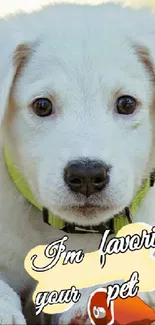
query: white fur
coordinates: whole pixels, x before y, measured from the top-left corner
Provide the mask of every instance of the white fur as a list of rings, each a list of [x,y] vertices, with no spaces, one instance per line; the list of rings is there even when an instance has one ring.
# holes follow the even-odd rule
[[[116,5],[103,5],[94,7],[73,5],[60,5],[48,7],[28,15],[22,14],[0,21],[0,46],[2,50],[0,54],[0,117],[2,124],[2,139],[0,157],[0,184],[1,188],[0,201],[1,211],[0,218],[0,263],[2,279],[4,283],[4,288],[0,286],[0,324],[8,323],[12,324],[11,317],[15,317],[15,323],[21,325],[21,307],[14,302],[19,300],[15,293],[20,293],[25,288],[32,285],[32,281],[24,270],[24,259],[29,250],[36,245],[47,243],[62,237],[63,233],[43,223],[41,213],[22,197],[9,177],[3,158],[3,145],[7,147],[16,165],[29,184],[35,196],[42,206],[46,206],[54,214],[68,221],[86,225],[94,225],[107,220],[130,203],[145,177],[147,177],[155,164],[154,139],[154,123],[151,105],[154,92],[150,74],[140,60],[133,45],[139,44],[147,47],[154,65],[155,57],[155,44],[154,40],[155,30],[154,16],[148,10],[134,11],[128,8],[124,9]],[[98,159],[112,166],[110,173],[110,183],[104,191],[94,197],[88,199],[87,203],[96,204],[103,208],[103,212],[97,212],[86,216],[76,213],[70,208],[74,205],[84,206],[86,199],[81,195],[75,195],[68,190],[63,179],[63,171],[68,162],[72,160],[86,157],[93,159]],[[134,96],[142,103],[132,116],[120,116],[114,110],[115,101],[119,90],[123,94]],[[44,97],[55,98],[55,115],[41,119],[33,113],[30,107],[31,101],[38,97]],[[153,225],[155,221],[155,188],[149,190],[149,193],[134,221],[146,221]],[[86,251],[97,250],[100,239],[100,235],[70,235],[69,248],[82,248]],[[13,82],[17,67],[13,65],[12,59],[15,49],[20,44],[28,45],[33,50],[15,82]],[[8,127],[6,113],[11,114],[11,102],[14,107],[13,117]],[[8,311],[5,321],[1,321],[6,307]],[[80,303],[84,310],[86,304]]]

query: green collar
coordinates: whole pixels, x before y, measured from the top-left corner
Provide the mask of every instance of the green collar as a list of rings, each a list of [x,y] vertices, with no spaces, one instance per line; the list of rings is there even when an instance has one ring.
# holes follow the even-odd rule
[[[43,209],[40,204],[36,201],[28,185],[21,175],[20,174],[13,163],[11,158],[9,154],[5,149],[4,151],[5,160],[8,170],[8,171],[13,181],[17,187],[20,192],[22,193],[25,198],[41,211],[43,211],[44,221],[58,229],[61,229],[68,232],[82,232],[80,231],[75,231],[75,226],[66,224],[65,221],[61,220],[61,219],[50,214],[49,214],[47,209]],[[116,234],[122,227],[126,225],[130,222],[132,222],[132,220],[131,219],[135,217],[137,210],[141,204],[144,199],[146,194],[151,186],[153,186],[153,182],[150,182],[150,178],[152,181],[152,175],[151,173],[151,178],[149,177],[143,184],[133,200],[129,208],[126,208],[123,213],[120,213],[120,215],[116,215],[112,220],[112,225],[111,227],[111,222],[107,224],[106,228],[108,227],[112,228],[113,232]],[[101,232],[102,234],[103,227],[99,226],[100,227],[89,227],[91,228],[78,227],[76,228],[80,228],[81,231],[83,228],[89,232],[94,229],[94,231]]]

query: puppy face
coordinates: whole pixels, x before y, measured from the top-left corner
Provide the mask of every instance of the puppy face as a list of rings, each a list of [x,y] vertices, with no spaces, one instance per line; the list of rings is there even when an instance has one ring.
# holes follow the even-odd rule
[[[44,30],[38,31],[38,39],[42,35],[36,45],[32,46],[32,53],[26,54],[27,60],[20,68],[12,86],[8,111],[8,116],[5,129],[7,145],[17,166],[29,184],[36,198],[42,206],[46,207],[55,215],[67,221],[74,222],[81,225],[93,225],[107,220],[130,204],[136,192],[150,171],[150,163],[153,141],[151,106],[153,98],[152,86],[153,70],[151,76],[151,66],[147,51],[141,49],[133,44],[133,35],[119,25],[119,18],[114,27],[104,14],[104,9],[101,15],[99,10],[82,8],[73,10],[71,20],[60,15],[53,23],[47,19],[44,23]],[[25,45],[22,50],[18,48],[15,55],[20,58],[27,52]],[[77,23],[82,16],[81,25]]]

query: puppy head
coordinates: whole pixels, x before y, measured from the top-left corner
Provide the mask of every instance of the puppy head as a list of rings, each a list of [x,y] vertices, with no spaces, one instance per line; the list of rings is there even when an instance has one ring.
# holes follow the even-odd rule
[[[130,204],[136,192],[141,185],[144,178],[149,175],[152,167],[152,162],[155,157],[153,149],[153,91],[154,75],[152,58],[155,54],[155,49],[152,40],[143,42],[143,38],[136,37],[131,30],[119,27],[120,20],[116,14],[116,21],[113,25],[109,17],[98,9],[84,7],[72,9],[72,22],[67,16],[63,16],[60,6],[55,13],[51,8],[51,15],[58,15],[57,19],[44,20],[44,30],[39,30],[36,39],[42,34],[42,39],[35,45],[19,45],[13,55],[13,59],[7,75],[3,81],[3,97],[1,101],[1,114],[5,114],[4,123],[4,142],[22,175],[27,181],[35,197],[42,206],[46,207],[54,214],[67,221],[74,222],[81,225],[93,225],[107,220]],[[83,18],[79,27],[78,21],[82,14]]]

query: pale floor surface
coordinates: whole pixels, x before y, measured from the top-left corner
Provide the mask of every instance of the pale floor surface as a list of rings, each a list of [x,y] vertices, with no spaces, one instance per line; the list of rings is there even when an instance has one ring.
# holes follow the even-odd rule
[[[62,1],[60,0],[0,0],[0,17],[7,15],[9,13],[14,13],[18,11],[19,10],[23,10],[27,12],[34,11],[32,10],[39,9],[42,5],[46,5],[50,3],[58,3]],[[126,5],[130,5],[130,4],[135,7],[142,6],[151,6],[155,8],[155,0],[106,0],[63,0],[62,2],[78,3],[82,4],[86,3],[86,4],[90,3],[94,5],[103,2],[113,2],[117,3],[118,2],[123,3]]]

